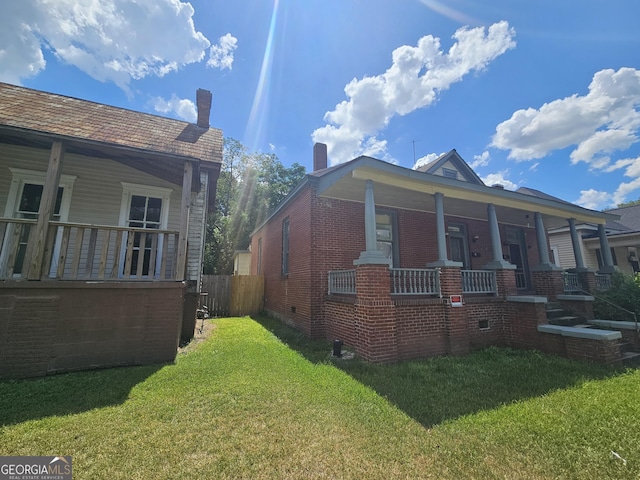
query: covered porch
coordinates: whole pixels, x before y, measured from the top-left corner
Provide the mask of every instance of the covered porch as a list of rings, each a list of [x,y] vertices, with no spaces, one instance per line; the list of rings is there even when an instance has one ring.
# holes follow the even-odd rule
[[[475,348],[498,345],[549,350],[536,327],[547,323],[544,303],[562,298],[567,294],[591,292],[606,285],[608,276],[614,269],[612,259],[604,257],[605,266],[600,273],[585,268],[575,229],[575,222],[589,221],[604,225],[609,215],[588,210],[543,195],[527,194],[431,176],[425,181],[424,174],[364,161],[346,175],[319,183],[318,195],[363,203],[366,247],[353,262],[353,268],[328,272],[324,312],[324,320],[328,336],[338,338],[354,346],[360,355],[372,361],[390,361],[444,354],[464,354]],[[422,248],[429,253],[424,265],[415,264],[415,257],[394,258],[392,248],[385,243],[386,230],[380,224],[380,211],[410,211],[427,213],[433,220],[421,238]],[[565,273],[551,261],[546,228],[567,224],[571,229],[577,268]],[[416,236],[407,222],[392,238],[401,245],[405,236]],[[609,250],[605,234],[600,239],[603,251]],[[579,306],[587,312],[590,306]]]

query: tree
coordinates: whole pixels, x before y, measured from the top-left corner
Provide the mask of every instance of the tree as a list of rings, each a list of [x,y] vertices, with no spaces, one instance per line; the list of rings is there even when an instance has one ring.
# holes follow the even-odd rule
[[[304,167],[296,163],[288,168],[283,166],[275,154],[249,153],[244,145],[232,138],[225,138],[224,144],[223,161],[217,186],[215,210],[209,215],[207,224],[204,266],[204,274],[230,274],[233,270],[233,255],[236,250],[246,250],[249,245],[251,232],[275,209],[288,194],[304,177],[306,172]]]
[[[617,205],[617,208],[621,208],[626,207],[638,205],[640,204],[640,199],[635,200],[621,203]]]

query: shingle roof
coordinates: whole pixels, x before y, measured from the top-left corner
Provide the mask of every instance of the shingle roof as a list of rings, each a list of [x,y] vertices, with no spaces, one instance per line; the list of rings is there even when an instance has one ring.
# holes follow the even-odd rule
[[[638,232],[640,231],[640,205],[631,205],[633,206],[624,207],[615,209],[607,210],[607,213],[615,214],[620,216],[620,220],[618,222],[625,226],[629,231]]]
[[[187,122],[134,111],[3,83],[0,83],[0,127],[19,131],[31,131],[62,138],[75,139],[99,144],[118,146],[126,148],[196,159],[206,162],[222,162],[223,139],[221,130],[213,128],[202,128]]]

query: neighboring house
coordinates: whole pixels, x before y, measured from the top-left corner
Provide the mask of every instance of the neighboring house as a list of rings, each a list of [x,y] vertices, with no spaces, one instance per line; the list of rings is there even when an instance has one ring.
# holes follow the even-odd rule
[[[173,361],[180,335],[192,335],[199,287],[207,212],[213,205],[222,156],[222,131],[208,127],[212,93],[201,89],[197,91],[198,123],[194,124],[6,84],[0,83],[0,270],[0,377],[35,376],[64,371],[119,365]]]
[[[619,220],[609,220],[604,226],[604,231],[610,247],[611,263],[622,273],[631,274],[640,272],[639,254],[640,248],[640,204],[626,207],[608,210],[605,212],[620,216]],[[584,267],[596,270],[602,270],[605,260],[600,245],[600,233],[597,225],[589,223],[583,223],[576,226],[578,237],[578,242],[584,258]],[[558,265],[565,269],[572,269],[577,267],[570,234],[568,228],[549,229],[549,241]]]
[[[565,353],[569,347],[558,347],[554,335],[538,333],[536,326],[545,322],[544,303],[549,299],[564,301],[563,273],[551,262],[546,229],[581,223],[603,224],[618,217],[610,214],[588,210],[529,189],[517,193],[498,186],[486,186],[454,149],[416,171],[364,156],[327,169],[326,145],[314,145],[314,169],[252,234],[252,273],[265,276],[265,310],[314,338],[339,339],[370,361],[390,361],[444,354],[460,354],[489,345],[505,345]],[[586,302],[585,297],[575,295],[568,300]],[[594,273],[584,283],[595,284]]]
[[[233,275],[251,275],[251,252],[248,250],[236,250],[233,255],[234,271]]]

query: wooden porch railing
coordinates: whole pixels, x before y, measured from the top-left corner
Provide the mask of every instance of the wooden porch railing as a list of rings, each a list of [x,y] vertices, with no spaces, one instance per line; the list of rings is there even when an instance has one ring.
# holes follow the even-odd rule
[[[179,231],[82,224],[51,221],[49,227],[45,248],[42,279],[74,280],[98,280],[121,281],[127,280],[156,281],[173,281],[183,279],[183,274],[176,272]],[[12,219],[0,218],[0,279],[15,279],[26,278],[29,262],[29,240],[36,220]]]
[[[470,294],[486,294],[497,293],[496,272],[493,270],[461,270],[463,293]]]

